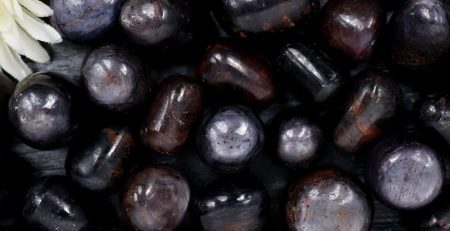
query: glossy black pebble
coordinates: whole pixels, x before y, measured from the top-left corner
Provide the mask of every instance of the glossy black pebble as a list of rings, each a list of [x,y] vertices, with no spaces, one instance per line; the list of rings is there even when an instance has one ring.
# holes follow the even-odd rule
[[[346,231],[368,231],[372,220],[372,204],[366,193],[350,178],[345,174],[339,170],[333,169],[326,169],[313,172],[302,178],[292,185],[289,191],[289,197],[286,209],[287,217],[287,222],[290,230],[297,231],[321,230]]]
[[[402,6],[395,12],[390,21],[389,42],[389,53],[392,63],[409,67],[418,67],[435,63],[448,49],[450,45],[450,26],[448,5],[445,1],[435,0],[408,0],[403,2]]]
[[[258,183],[253,179],[248,179],[241,177],[238,179],[220,179],[206,186],[201,191],[195,205],[199,216],[201,225],[205,231],[217,231],[215,230],[232,231],[238,230],[247,231],[254,231],[263,230],[266,224],[266,219],[268,214],[269,204],[269,197],[263,186]]]
[[[368,183],[376,194],[383,202],[392,207],[405,210],[418,209],[429,204],[440,194],[445,178],[445,166],[439,154],[428,146],[413,139],[401,136],[397,137],[390,136],[383,139],[371,152],[367,164],[366,171]]]
[[[343,81],[342,74],[337,70],[329,59],[315,50],[300,43],[291,43],[283,46],[280,51],[277,61],[278,67],[281,72],[295,84],[293,87],[298,86],[307,91],[314,101],[320,103],[325,101],[336,93],[340,87]]]
[[[112,126],[103,129],[93,135],[88,135],[83,138],[71,146],[66,162],[66,171],[72,180],[82,187],[92,190],[103,190],[112,188],[120,181],[126,171],[126,161],[133,151],[135,144],[134,140],[128,128],[116,126]]]
[[[79,109],[77,100],[80,100],[75,96],[73,87],[61,77],[48,73],[38,73],[29,76],[17,84],[16,88],[9,102],[9,118],[16,131],[23,140],[32,147],[44,149],[58,147],[63,145],[69,141],[78,127],[79,117]]]
[[[23,211],[23,215],[26,221],[40,228],[40,230],[57,231],[79,231],[84,229],[87,225],[88,221],[84,212],[75,199],[73,194],[66,186],[65,182],[58,178],[44,178],[35,182],[33,186],[30,188],[26,197]]]
[[[264,142],[264,133],[262,123],[256,114],[248,108],[243,106],[228,106],[220,109],[211,116],[205,117],[200,128],[197,138],[197,146],[201,158],[207,163],[218,170],[226,172],[235,172],[243,169],[248,163],[260,150]]]
[[[146,79],[144,68],[141,61],[129,51],[125,48],[114,45],[107,45],[96,49],[87,55],[82,66],[81,75],[84,88],[90,99],[95,103],[110,110],[117,111],[126,111],[142,103],[145,99],[149,91],[149,80]]]
[[[323,143],[323,133],[321,128],[314,122],[310,119],[303,116],[293,114],[291,115],[282,116],[285,118],[279,118],[274,127],[275,129],[275,146],[277,158],[287,166],[295,168],[304,168],[309,166],[318,156],[320,147]]]
[[[52,24],[58,29],[64,38],[77,42],[84,42],[99,38],[111,29],[117,22],[121,8],[125,0],[50,0],[50,7],[55,11],[51,19]]]

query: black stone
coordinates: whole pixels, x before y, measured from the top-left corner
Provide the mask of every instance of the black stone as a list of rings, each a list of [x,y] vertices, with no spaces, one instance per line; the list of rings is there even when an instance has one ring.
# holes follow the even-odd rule
[[[263,186],[253,179],[244,177],[239,177],[239,179],[225,178],[219,179],[202,189],[195,204],[199,217],[201,225],[205,231],[226,230],[263,230],[266,224],[266,219],[268,214],[269,204],[269,197]]]
[[[16,88],[9,102],[9,118],[19,136],[29,145],[36,148],[46,149],[60,147],[69,142],[76,131],[80,120],[79,101],[74,88],[60,76],[48,73],[36,73],[26,78],[17,84]]]
[[[91,190],[104,190],[114,188],[121,180],[127,171],[127,160],[134,150],[135,146],[134,140],[128,128],[119,126],[104,127],[100,132],[96,132],[92,135],[86,134],[78,141],[71,145],[66,162],[66,171],[72,180],[82,187]]]
[[[212,167],[220,171],[229,172],[234,172],[242,170],[253,158],[261,149],[264,143],[264,133],[262,123],[256,114],[251,110],[243,106],[227,106],[220,109],[210,116],[205,117],[197,135],[197,146],[200,157]]]

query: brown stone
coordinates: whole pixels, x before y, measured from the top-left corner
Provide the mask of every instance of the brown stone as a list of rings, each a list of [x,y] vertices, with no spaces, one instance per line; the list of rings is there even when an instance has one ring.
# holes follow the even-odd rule
[[[378,0],[333,0],[326,3],[322,11],[321,26],[322,34],[330,46],[352,59],[359,61],[367,60],[371,55],[385,19],[383,10]]]
[[[198,67],[198,75],[200,79],[206,86],[208,91],[227,99],[232,99],[236,102],[241,103],[244,101],[249,104],[255,105],[259,107],[265,107],[271,104],[275,100],[276,92],[276,88],[272,79],[272,75],[268,65],[263,59],[228,42],[217,42],[209,47],[206,52]]]
[[[174,154],[180,151],[188,139],[194,124],[199,118],[203,109],[203,92],[201,86],[194,80],[186,76],[176,75],[167,78],[160,84],[155,97],[151,103],[143,124],[140,130],[141,140],[147,146],[158,152],[165,154]]]

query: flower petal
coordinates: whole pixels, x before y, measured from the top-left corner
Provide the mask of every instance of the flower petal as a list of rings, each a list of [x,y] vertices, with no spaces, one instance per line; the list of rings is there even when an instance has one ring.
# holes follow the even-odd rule
[[[22,19],[16,18],[16,20],[23,29],[32,37],[38,40],[49,43],[58,43],[62,41],[62,39],[59,33],[52,27],[40,19],[30,14],[28,11],[24,10],[24,16]]]
[[[15,78],[19,80],[19,81],[32,73],[31,69],[25,64],[17,54],[12,52],[0,36],[0,67]]]
[[[44,63],[50,60],[49,54],[47,52],[37,41],[33,39],[26,33],[14,22],[9,31],[3,32],[2,31],[2,35],[6,43],[13,49],[17,52],[36,62]]]
[[[14,21],[13,17],[7,10],[3,9],[2,10],[0,5],[0,33],[9,29],[12,23],[14,23]]]
[[[18,0],[20,4],[30,11],[30,12],[38,17],[48,17],[52,15],[53,15],[53,11],[50,7],[38,0]]]
[[[9,0],[3,0],[3,4],[4,8],[5,9],[12,14],[14,13],[13,7],[11,1]]]
[[[22,18],[23,16],[23,12],[22,7],[17,0],[10,0],[12,3],[13,1],[13,3],[15,14],[17,17]]]
[[[16,15],[18,17],[23,17],[22,7],[20,5],[17,0],[2,0],[5,7],[12,15]]]

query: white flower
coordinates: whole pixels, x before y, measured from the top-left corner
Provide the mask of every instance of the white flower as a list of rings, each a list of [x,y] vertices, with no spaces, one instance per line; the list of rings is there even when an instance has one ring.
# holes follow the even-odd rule
[[[48,6],[38,0],[0,0],[0,73],[2,69],[17,79],[20,80],[29,75],[32,71],[23,61],[19,55],[23,55],[33,61],[40,63],[44,63],[50,60],[49,54],[40,44],[38,40],[43,42],[52,43],[58,43],[62,41],[60,34],[53,28],[40,19],[40,17],[48,17],[53,14],[53,10]]]

